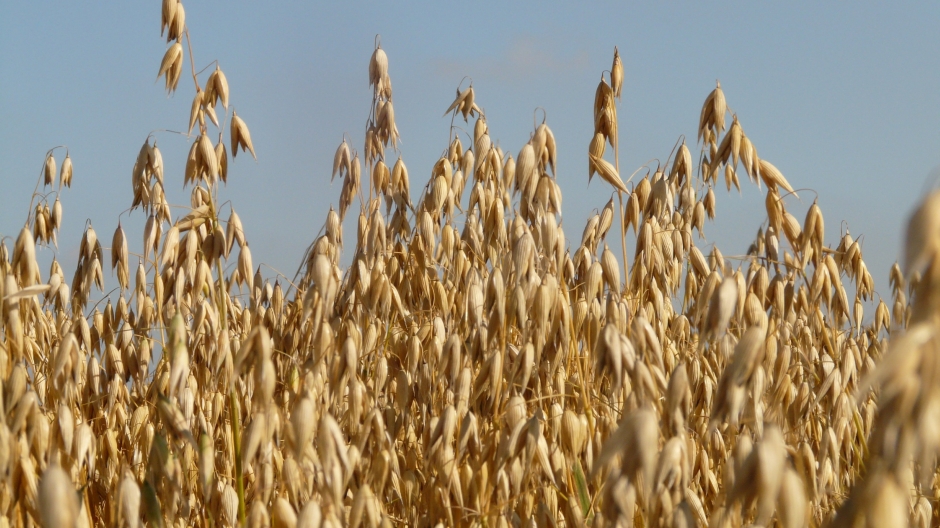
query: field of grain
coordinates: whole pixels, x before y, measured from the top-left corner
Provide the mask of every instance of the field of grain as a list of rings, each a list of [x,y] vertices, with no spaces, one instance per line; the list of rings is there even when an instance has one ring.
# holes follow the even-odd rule
[[[182,2],[162,0],[161,26],[168,48],[156,70],[169,93],[192,99],[185,175],[164,174],[163,154],[151,137],[141,146],[132,169],[131,213],[147,217],[143,233],[126,233],[119,222],[110,240],[86,224],[76,267],[40,269],[36,248],[56,244],[68,188],[83,181],[64,146],[49,150],[19,234],[0,244],[0,526],[420,526],[869,527],[938,525],[937,457],[940,445],[940,281],[940,191],[930,193],[910,218],[903,261],[892,269],[887,290],[876,293],[857,238],[837,234],[814,201],[801,219],[788,210],[801,193],[759,152],[726,102],[720,84],[704,98],[696,138],[680,139],[662,163],[620,173],[617,113],[624,72],[617,49],[594,94],[594,134],[585,144],[585,177],[613,197],[582,224],[561,223],[562,197],[556,178],[556,142],[548,120],[537,121],[527,144],[507,153],[491,135],[472,83],[463,82],[448,109],[452,132],[427,180],[415,184],[399,152],[389,59],[378,38],[372,58],[363,57],[373,95],[362,150],[343,137],[331,168],[342,189],[293,276],[263,277],[233,205],[225,201],[225,181],[237,177],[236,155],[256,155],[247,122],[230,106],[228,81],[218,65],[198,74]],[[746,256],[696,246],[717,210],[715,195],[753,185],[765,195],[766,216]],[[182,214],[172,212],[163,185],[185,185],[192,198]],[[357,217],[355,233],[342,233],[346,216]],[[107,293],[105,274],[116,276],[117,291]],[[461,124],[472,131],[472,143],[454,131]]]

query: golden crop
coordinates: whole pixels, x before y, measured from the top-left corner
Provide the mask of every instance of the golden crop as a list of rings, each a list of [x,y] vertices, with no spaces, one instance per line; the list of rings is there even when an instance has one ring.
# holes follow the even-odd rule
[[[44,160],[39,182],[59,191],[32,196],[29,216],[12,249],[0,243],[0,526],[459,526],[936,526],[940,433],[940,191],[930,195],[910,219],[904,263],[891,271],[892,309],[876,294],[858,241],[847,235],[827,241],[823,213],[814,202],[801,222],[786,206],[795,189],[748,137],[718,86],[704,100],[695,145],[680,142],[664,165],[623,179],[619,167],[617,105],[625,72],[616,48],[609,76],[600,78],[593,103],[595,135],[587,139],[588,180],[597,174],[616,195],[585,226],[577,245],[559,223],[563,198],[556,180],[556,137],[544,120],[514,157],[493,141],[473,85],[460,89],[446,113],[474,124],[472,145],[452,136],[415,203],[405,161],[390,157],[398,142],[387,53],[377,44],[367,69],[373,96],[363,151],[341,141],[331,174],[343,182],[339,202],[306,252],[297,276],[265,280],[256,268],[238,215],[219,198],[239,149],[255,154],[248,126],[230,104],[228,81],[219,66],[201,81],[195,72],[184,183],[191,191],[190,207],[174,220],[165,195],[163,153],[148,136],[134,163],[132,206],[148,217],[143,233],[129,238],[119,223],[108,247],[89,225],[71,281],[56,260],[43,275],[35,247],[52,243],[63,220],[60,194],[72,184],[73,166],[67,153],[58,169],[54,148]],[[716,217],[716,192],[740,186],[741,175],[765,192],[767,216],[747,255],[733,258],[697,247],[706,220]],[[169,92],[177,92],[185,61],[194,62],[183,6],[178,0],[163,0],[161,19],[169,46],[158,70]],[[102,299],[107,250],[120,293]],[[343,240],[342,221],[358,202],[357,232]],[[143,257],[131,271],[129,246]],[[876,309],[865,323],[865,304]]]

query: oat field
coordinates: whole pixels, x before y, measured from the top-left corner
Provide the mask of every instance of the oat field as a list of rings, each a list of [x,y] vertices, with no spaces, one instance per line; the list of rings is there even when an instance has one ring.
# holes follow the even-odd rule
[[[704,96],[697,135],[664,147],[664,163],[620,170],[617,114],[625,71],[617,49],[593,96],[594,136],[585,140],[585,173],[556,175],[556,141],[548,120],[536,121],[528,143],[506,152],[490,134],[480,94],[464,81],[449,108],[451,136],[434,166],[409,170],[398,145],[389,56],[377,38],[374,53],[353,68],[367,69],[372,98],[363,146],[340,140],[331,169],[342,190],[310,244],[295,276],[264,277],[224,186],[246,156],[256,156],[247,116],[236,115],[226,75],[218,65],[199,74],[181,1],[163,0],[160,16],[168,49],[154,70],[173,96],[192,98],[186,154],[185,174],[164,173],[164,155],[152,136],[143,141],[129,178],[131,214],[147,218],[143,233],[98,233],[87,223],[74,270],[55,260],[41,270],[36,250],[56,243],[71,185],[82,186],[82,166],[73,166],[67,147],[54,147],[42,161],[36,188],[25,224],[0,242],[0,526],[260,526],[291,527],[350,526],[925,527],[938,525],[940,429],[940,191],[935,191],[911,214],[902,257],[876,291],[859,243],[812,202],[805,214],[793,214],[807,198],[758,149],[728,106],[720,84]],[[765,196],[766,215],[746,255],[727,255],[703,244],[703,229],[717,214],[716,195],[753,185]],[[592,217],[561,222],[560,178],[585,178],[611,197]],[[191,203],[171,210],[163,185],[186,186]],[[342,228],[346,216],[357,218],[352,234]],[[473,131],[464,145],[458,125]]]

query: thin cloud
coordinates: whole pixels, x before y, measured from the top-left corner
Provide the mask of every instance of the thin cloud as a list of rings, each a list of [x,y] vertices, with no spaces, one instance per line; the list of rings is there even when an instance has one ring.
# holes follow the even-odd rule
[[[461,60],[439,58],[432,60],[432,67],[435,74],[448,79],[465,75],[478,79],[484,79],[510,83],[522,81],[540,76],[577,73],[584,70],[589,61],[586,51],[582,51],[576,54],[557,52],[548,40],[531,35],[525,35],[514,39],[508,48],[498,55],[482,56]]]

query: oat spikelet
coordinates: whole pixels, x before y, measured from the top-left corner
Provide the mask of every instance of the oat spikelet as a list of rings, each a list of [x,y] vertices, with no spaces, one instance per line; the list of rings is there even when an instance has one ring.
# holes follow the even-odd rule
[[[68,475],[58,464],[48,466],[39,481],[38,498],[38,504],[43,526],[48,527],[70,527],[77,526],[79,515],[79,505],[76,491]]]
[[[611,78],[611,84],[614,95],[618,100],[621,99],[622,86],[624,75],[624,68],[617,47],[615,46],[614,56],[610,74]]]
[[[157,78],[165,76],[166,89],[170,93],[175,91],[182,71],[183,51],[182,46],[178,41],[168,48],[161,62]]]
[[[725,115],[727,111],[727,106],[720,82],[716,82],[716,87],[709,95],[706,99],[701,111],[698,132],[698,138],[708,143],[715,144],[717,134],[725,129]]]
[[[781,187],[790,193],[796,195],[793,189],[778,169],[769,162],[762,159],[759,162],[761,179],[766,183],[768,187]]]
[[[54,185],[55,181],[56,171],[56,163],[54,157],[50,154],[45,158],[44,171],[44,186],[50,186]]]
[[[127,242],[124,231],[119,222],[119,224],[113,236],[111,251],[112,255],[111,264],[113,270],[117,268],[118,279],[120,286],[125,290],[128,286],[129,275],[128,266],[128,255]]]
[[[72,161],[68,153],[64,159],[61,167],[60,172],[59,178],[60,184],[70,188],[73,174],[73,168]]]
[[[206,101],[210,106],[214,106],[216,102],[220,102],[226,110],[229,104],[229,87],[227,79],[223,71],[216,64],[216,68],[210,76],[206,85]]]
[[[243,151],[246,150],[250,151],[253,157],[257,160],[248,128],[243,120],[233,111],[230,128],[231,143],[232,149],[232,154],[233,158],[237,156],[238,148],[241,147]]]
[[[175,17],[178,4],[179,4],[179,0],[162,0],[161,17],[161,36],[163,36],[165,29],[169,28]]]
[[[379,37],[377,36],[376,47],[370,60],[369,67],[369,79],[370,85],[373,89],[374,97],[377,98],[381,97],[387,100],[391,100],[392,94],[391,82],[388,73],[388,57],[378,41]]]
[[[628,189],[621,179],[615,167],[611,163],[604,159],[592,155],[590,158],[593,168],[602,178],[614,187],[618,192],[628,192]]]
[[[903,266],[904,275],[909,276],[913,272],[921,271],[935,257],[940,246],[940,201],[940,191],[934,191],[921,203],[909,219],[906,232],[905,251]]]

